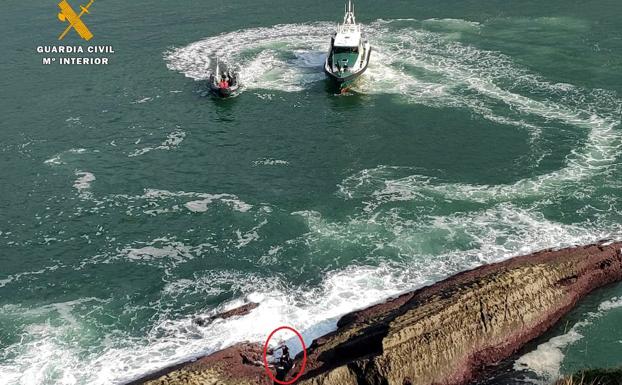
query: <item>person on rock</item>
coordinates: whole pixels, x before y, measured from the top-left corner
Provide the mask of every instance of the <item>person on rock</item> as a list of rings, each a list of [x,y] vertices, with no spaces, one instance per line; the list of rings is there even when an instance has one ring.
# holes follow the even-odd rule
[[[275,378],[280,381],[284,381],[286,377],[289,372],[293,367],[293,359],[291,358],[288,346],[283,342],[281,341],[278,347],[269,351],[268,354],[272,356],[273,358],[272,362],[276,371],[276,375]],[[280,356],[276,358],[276,353],[280,351]]]

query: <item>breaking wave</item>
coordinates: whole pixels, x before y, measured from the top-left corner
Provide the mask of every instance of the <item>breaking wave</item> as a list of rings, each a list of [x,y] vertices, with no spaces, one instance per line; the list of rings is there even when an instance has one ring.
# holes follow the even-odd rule
[[[460,20],[379,20],[365,27],[375,49],[371,67],[357,87],[359,93],[393,95],[397,101],[434,107],[465,109],[484,119],[528,131],[534,145],[543,131],[559,125],[584,133],[584,144],[569,154],[561,169],[510,184],[493,186],[459,183],[424,175],[418,169],[388,165],[351,172],[337,187],[338,203],[354,203],[353,212],[340,220],[311,208],[290,213],[259,202],[247,202],[233,194],[146,189],[143,193],[97,195],[91,184],[101,183],[92,172],[74,170],[73,188],[81,203],[94,203],[90,208],[78,210],[80,214],[119,211],[131,220],[183,213],[197,222],[217,210],[225,210],[245,225],[233,225],[215,236],[222,243],[186,234],[170,234],[149,240],[111,241],[113,250],[72,265],[54,266],[0,278],[0,289],[61,269],[82,269],[87,264],[130,264],[163,271],[164,286],[150,303],[132,298],[91,298],[42,306],[8,305],[0,308],[0,322],[26,325],[17,340],[0,353],[0,384],[120,384],[160,368],[214,351],[241,340],[262,341],[271,330],[286,323],[302,331],[306,342],[334,328],[339,315],[479,265],[544,248],[565,246],[622,236],[620,222],[606,217],[590,223],[564,224],[547,217],[534,205],[514,201],[526,197],[545,202],[552,194],[590,178],[605,175],[619,162],[620,138],[620,102],[614,94],[600,90],[584,90],[569,84],[552,83],[516,65],[508,56],[459,43],[453,34],[479,29],[479,24]],[[198,81],[208,78],[213,58],[241,65],[242,82],[247,90],[258,90],[260,98],[271,99],[271,92],[296,92],[308,89],[323,79],[321,68],[331,23],[310,23],[248,29],[212,37],[166,53],[168,67]],[[212,323],[207,329],[192,324],[193,317],[210,315],[220,310],[202,303],[197,310],[178,312],[198,297],[228,301],[220,308],[232,308],[247,300],[261,304],[247,316]],[[194,262],[209,250],[217,257],[244,252],[255,271],[195,269],[191,276],[176,275],[174,270]],[[185,132],[177,128],[165,139],[126,154],[133,159],[148,152],[174,149],[187,139]],[[259,273],[263,267],[269,272],[281,264],[301,275],[319,268],[320,283],[291,283],[287,277]],[[274,238],[276,223],[294,224],[303,223],[304,233]],[[83,149],[59,153],[45,162],[54,167],[71,162]],[[437,201],[466,200],[471,206],[444,210],[430,208]],[[116,314],[131,324],[145,322],[147,329],[134,334],[109,314]],[[289,161],[264,157],[253,162],[254,166],[289,166]],[[105,336],[101,340],[91,335],[93,330],[104,330]],[[451,32],[435,32],[440,26]]]
[[[307,233],[266,250],[267,259],[260,263],[271,264],[270,257],[282,262],[290,249],[299,250],[300,245],[306,245],[312,258],[319,258],[324,254],[336,258],[352,244],[366,248],[371,257],[356,266],[334,269],[317,285],[291,284],[287,279],[235,270],[197,271],[192,278],[182,278],[168,272],[165,284],[155,300],[148,303],[136,298],[94,298],[30,308],[20,305],[4,306],[0,316],[27,326],[21,333],[20,339],[5,350],[0,370],[2,383],[29,384],[55,383],[62,384],[120,384],[166,366],[193,358],[244,340],[262,342],[270,330],[284,324],[293,326],[302,332],[306,342],[334,329],[339,316],[350,311],[367,306],[393,295],[434,282],[466,269],[547,247],[589,242],[608,235],[577,226],[564,225],[547,220],[541,214],[506,204],[481,212],[431,217],[416,222],[396,214],[361,216],[342,222],[331,221],[314,211],[295,212],[290,215],[303,219],[308,229]],[[203,253],[204,244],[192,247],[174,239],[160,238],[147,243],[130,245],[120,250],[117,260],[159,266],[168,269],[188,263]],[[246,301],[254,301],[261,305],[248,315],[224,321],[218,320],[206,327],[199,327],[191,322],[195,316],[204,317],[224,309],[236,307]],[[137,334],[126,331],[122,322],[109,319],[111,313],[129,320],[144,317],[145,312],[152,313],[148,329]],[[216,298],[232,294],[239,299],[227,302],[217,308],[195,303],[197,298]],[[105,341],[88,339],[93,328],[107,331]],[[183,315],[177,310],[186,306],[200,306],[199,310]],[[392,250],[402,256],[396,260],[385,259]],[[254,231],[257,238],[264,235],[261,223]],[[122,309],[109,309],[115,303],[122,304]],[[46,365],[40,366],[41,357],[48,357]],[[114,263],[114,259],[97,263]],[[381,257],[374,259],[376,250]],[[158,196],[168,195],[159,191]]]
[[[584,338],[583,330],[593,326],[605,315],[612,310],[622,308],[622,298],[618,297],[614,297],[601,303],[596,311],[588,314],[586,318],[575,324],[564,334],[552,338],[546,342],[538,345],[536,349],[523,355],[515,361],[514,368],[516,370],[529,371],[535,374],[547,383],[557,380],[562,374],[562,365],[565,355],[566,350],[571,346]]]

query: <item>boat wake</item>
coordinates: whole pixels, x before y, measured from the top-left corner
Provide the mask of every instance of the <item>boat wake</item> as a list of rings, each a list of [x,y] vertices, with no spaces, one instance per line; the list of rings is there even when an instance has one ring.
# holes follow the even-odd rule
[[[526,129],[536,150],[543,131],[555,125],[582,132],[585,137],[583,146],[568,155],[564,167],[556,171],[506,185],[491,186],[455,184],[415,174],[394,178],[385,178],[389,169],[383,166],[378,169],[364,170],[348,179],[341,185],[341,194],[347,198],[372,196],[380,200],[401,199],[412,193],[438,195],[451,199],[482,202],[491,201],[505,201],[533,196],[549,195],[564,187],[599,174],[605,174],[617,161],[622,145],[620,125],[622,103],[614,93],[602,90],[584,90],[569,84],[552,83],[514,64],[511,58],[498,52],[482,50],[459,42],[453,37],[463,31],[477,32],[481,26],[477,23],[450,19],[446,20],[380,20],[366,25],[365,31],[374,44],[374,56],[367,72],[355,88],[357,92],[371,94],[393,94],[399,102],[419,104],[439,108],[460,108],[494,122]],[[221,57],[226,61],[240,64],[241,76],[247,90],[294,92],[306,89],[324,78],[321,68],[324,62],[328,31],[334,26],[329,23],[310,23],[248,29],[209,38],[166,53],[169,68],[197,80],[209,77],[209,57]],[[382,190],[370,189],[369,182],[381,178]]]
[[[586,91],[566,83],[552,83],[515,64],[511,58],[498,52],[485,50],[461,43],[458,38],[462,32],[476,33],[481,26],[477,23],[451,19],[418,21],[409,19],[379,20],[365,25],[364,30],[373,45],[373,56],[367,72],[353,88],[357,93],[394,95],[398,102],[416,104],[437,108],[458,108],[499,124],[516,126],[528,132],[535,147],[543,131],[553,123],[584,129],[589,134],[583,152],[572,154],[568,161],[572,166],[558,173],[555,179],[571,179],[579,177],[589,169],[597,169],[613,161],[622,146],[617,128],[620,122],[621,103],[614,93],[602,90]],[[212,37],[166,52],[165,57],[168,67],[196,80],[209,79],[211,59],[218,57],[225,62],[238,64],[244,90],[255,92],[261,99],[271,99],[271,92],[300,92],[321,83],[325,78],[322,69],[328,44],[328,32],[335,28],[333,23],[319,22],[306,24],[291,24],[241,30]],[[546,185],[545,180],[534,180],[523,186],[502,188],[501,194],[542,184]]]
[[[325,78],[321,68],[325,59],[326,31],[333,24],[323,23],[310,24],[280,25],[267,28],[256,28],[237,31],[205,39],[182,48],[175,49],[165,54],[169,69],[178,71],[195,80],[207,80],[211,73],[212,60],[218,58],[228,65],[238,69],[243,87],[248,90],[260,89],[290,92],[301,91],[309,84]]]
[[[544,131],[566,129],[580,134],[581,142],[558,170],[503,185],[481,185],[456,182],[422,174],[421,170],[391,164],[349,172],[335,189],[338,203],[347,213],[330,215],[313,208],[294,212],[227,192],[191,192],[148,189],[142,194],[100,194],[97,185],[110,177],[86,167],[79,158],[87,149],[70,149],[46,161],[47,166],[70,170],[68,189],[74,193],[77,213],[63,213],[65,220],[92,214],[105,224],[108,217],[120,217],[141,227],[138,233],[127,232],[129,239],[113,234],[97,255],[81,256],[79,260],[0,278],[0,287],[12,288],[50,273],[65,274],[98,265],[124,272],[131,267],[157,276],[153,292],[40,305],[6,305],[0,308],[0,325],[16,325],[15,337],[0,354],[0,384],[120,384],[163,367],[201,355],[242,340],[262,341],[270,330],[287,323],[302,331],[306,342],[334,328],[339,315],[479,265],[544,248],[586,243],[609,237],[622,238],[622,201],[609,190],[620,189],[621,103],[614,93],[549,82],[514,63],[509,56],[463,44],[455,36],[479,30],[480,24],[459,20],[380,20],[364,26],[374,48],[372,63],[357,85],[356,92],[394,97],[396,102],[443,108],[463,109],[480,118],[529,132],[534,149]],[[270,100],[272,93],[305,91],[322,83],[322,67],[333,23],[310,23],[248,29],[211,37],[164,54],[168,67],[198,81],[209,79],[210,57],[240,64],[240,75],[246,91],[256,92],[258,98]],[[199,328],[191,322],[194,317],[214,314],[214,304],[239,297],[220,306],[231,309],[247,299],[261,304],[248,315]],[[150,151],[175,151],[192,138],[177,128],[166,138],[123,154],[128,161],[137,162]],[[571,198],[582,221],[565,222],[551,216],[549,206],[566,205]],[[152,239],[134,239],[149,224],[161,220],[166,231]],[[229,261],[234,255],[245,268],[216,269],[213,260]],[[254,166],[277,165],[295,167],[286,161],[270,157],[257,160]],[[284,271],[311,277],[311,282],[294,282]],[[232,225],[225,228],[219,214],[233,219]],[[182,224],[183,231],[171,225],[173,219]],[[286,226],[292,232],[275,237]],[[4,240],[13,235],[0,233]]]

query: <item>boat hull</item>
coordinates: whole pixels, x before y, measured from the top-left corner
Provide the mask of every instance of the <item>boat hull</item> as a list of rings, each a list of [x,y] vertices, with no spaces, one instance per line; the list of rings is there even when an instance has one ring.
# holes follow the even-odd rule
[[[224,98],[229,97],[233,95],[235,91],[235,89],[231,88],[222,88],[211,86],[210,89],[213,94],[219,97]]]
[[[342,73],[344,72],[337,72],[331,71],[329,64],[325,62],[324,68],[324,72],[334,85],[335,85],[341,90],[349,88],[367,69],[369,64],[370,59],[372,50],[371,45],[366,49],[365,56],[362,61],[363,65],[358,71]]]
[[[213,95],[214,95],[221,98],[225,98],[233,96],[236,92],[238,90],[239,86],[236,81],[236,84],[227,88],[222,88],[218,86],[214,80],[213,76],[211,76],[208,84],[209,88]]]

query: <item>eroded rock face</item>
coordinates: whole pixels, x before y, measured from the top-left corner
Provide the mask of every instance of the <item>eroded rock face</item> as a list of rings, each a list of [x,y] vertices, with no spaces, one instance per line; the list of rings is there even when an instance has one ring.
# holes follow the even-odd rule
[[[435,284],[400,296],[383,303],[346,315],[340,320],[336,331],[315,340],[308,350],[307,371],[296,384],[305,385],[462,385],[476,378],[483,368],[506,358],[530,340],[547,330],[581,298],[596,288],[622,279],[622,243],[609,243],[551,251],[544,251],[467,271]],[[179,366],[166,375],[148,383],[155,385],[191,384],[182,375],[203,376],[202,384],[271,384],[261,365],[261,345],[239,344],[190,364]],[[301,367],[299,354],[296,367]]]
[[[622,243],[616,243],[542,252],[480,267],[373,307],[346,315],[339,321],[339,330],[315,341],[310,348],[308,370],[299,383],[305,385],[396,385],[463,384],[475,378],[482,369],[509,356],[530,340],[546,331],[581,298],[596,288],[622,279]]]
[[[259,344],[249,343],[240,343],[233,346],[192,362],[175,366],[133,382],[127,385],[136,385],[140,384],[149,385],[272,385],[265,372],[262,362],[263,347]]]

